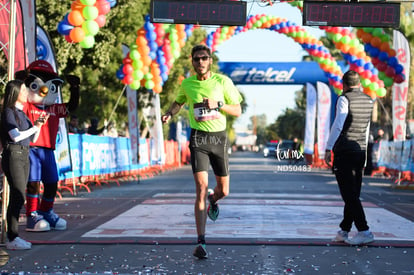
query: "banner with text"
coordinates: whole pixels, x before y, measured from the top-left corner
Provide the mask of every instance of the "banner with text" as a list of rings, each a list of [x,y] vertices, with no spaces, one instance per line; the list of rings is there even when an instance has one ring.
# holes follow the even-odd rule
[[[393,33],[393,48],[397,53],[397,57],[399,62],[404,68],[404,75],[406,76],[405,80],[401,83],[394,83],[392,87],[392,98],[393,136],[394,141],[400,141],[405,140],[406,136],[406,113],[408,93],[409,80],[410,70],[410,59],[411,61],[409,44],[407,40],[401,32],[394,30]]]
[[[305,124],[304,147],[304,154],[314,154],[315,135],[316,115],[316,90],[314,86],[310,83],[306,83],[306,120]]]
[[[318,140],[318,150],[319,158],[324,160],[326,145],[329,137],[330,129],[330,122],[331,114],[330,116],[331,104],[331,92],[329,86],[324,83],[318,81],[317,84],[318,103],[317,104],[317,118]]]

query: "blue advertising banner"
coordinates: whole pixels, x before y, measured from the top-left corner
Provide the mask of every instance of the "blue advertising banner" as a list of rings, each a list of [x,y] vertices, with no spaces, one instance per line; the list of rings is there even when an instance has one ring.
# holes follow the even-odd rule
[[[66,173],[68,171],[60,170],[59,173],[59,179],[62,180],[68,177],[75,177],[108,174],[117,172],[143,168],[149,165],[148,154],[148,146],[140,146],[140,151],[144,157],[140,163],[141,164],[133,164],[130,146],[128,138],[120,137],[116,138],[82,134],[69,134],[69,140],[71,153],[72,167],[73,168],[72,172]],[[140,144],[146,145],[146,139],[140,139]]]
[[[318,62],[286,62],[268,63],[246,62],[219,62],[218,64],[221,71],[232,79],[235,85],[261,85],[268,84],[273,85],[277,84],[290,85],[294,85],[310,83],[315,83],[318,81],[327,83],[328,79],[323,70],[319,67]]]

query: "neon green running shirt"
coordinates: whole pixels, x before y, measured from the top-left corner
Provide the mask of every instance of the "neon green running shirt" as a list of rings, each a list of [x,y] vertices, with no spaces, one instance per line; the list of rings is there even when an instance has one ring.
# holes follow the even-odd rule
[[[183,80],[178,94],[175,101],[180,104],[186,103],[189,107],[190,127],[194,129],[209,132],[215,132],[224,131],[226,128],[226,115],[220,111],[207,109],[203,105],[203,98],[209,98],[218,101],[222,101],[226,104],[233,105],[241,103],[242,97],[230,78],[224,75],[216,73],[211,73],[211,77],[202,81],[198,80],[196,75],[190,77]]]

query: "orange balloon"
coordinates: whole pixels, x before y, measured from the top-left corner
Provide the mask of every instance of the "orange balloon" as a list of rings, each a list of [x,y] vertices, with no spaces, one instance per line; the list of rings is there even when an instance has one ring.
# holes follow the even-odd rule
[[[344,53],[348,53],[350,48],[351,47],[347,44],[342,44],[341,48],[339,49]]]
[[[77,10],[82,11],[82,9],[86,6],[78,0],[75,1],[73,1],[71,5],[71,9],[72,11]]]
[[[393,57],[396,56],[396,51],[394,49],[390,48],[387,52],[389,57]]]
[[[136,39],[136,44],[138,47],[142,47],[147,45],[147,40],[145,36],[139,35]]]
[[[371,41],[372,37],[373,36],[369,33],[364,33],[362,37],[363,42],[365,43],[369,43]]]
[[[151,60],[150,56],[146,55],[144,55],[143,57],[142,55],[142,60],[144,64],[144,67],[146,67],[150,65],[152,60]]]
[[[85,34],[84,30],[80,27],[76,27],[71,30],[69,35],[71,40],[76,43],[83,41]]]
[[[82,25],[82,24],[85,20],[83,16],[81,11],[77,10],[72,10],[68,15],[68,20],[70,24],[77,27]]]
[[[359,50],[355,47],[350,47],[349,50],[349,54],[353,56],[356,56],[359,52]]]
[[[390,46],[388,42],[382,42],[380,46],[380,50],[384,52],[388,52],[388,51],[390,48]]]
[[[362,38],[363,34],[365,33],[363,29],[358,29],[356,34],[358,38]]]
[[[156,84],[153,89],[154,92],[157,93],[161,93],[162,91],[162,86],[160,84]]]
[[[145,37],[145,33],[146,33],[145,29],[143,27],[141,28],[137,31],[137,36],[141,36],[141,35]]]
[[[372,46],[377,47],[375,48],[379,48],[382,42],[380,38],[378,37],[373,37],[370,42]]]

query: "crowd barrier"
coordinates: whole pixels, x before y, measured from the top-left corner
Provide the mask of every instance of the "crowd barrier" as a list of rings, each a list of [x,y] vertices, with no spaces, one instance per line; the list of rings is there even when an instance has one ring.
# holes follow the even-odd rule
[[[396,184],[407,183],[405,184],[409,185],[414,183],[414,140],[408,140],[404,141],[382,141],[374,145],[373,151],[375,155],[373,158],[375,164],[376,159],[376,169],[372,172],[372,176],[379,174],[387,176],[393,179]]]
[[[163,172],[169,169],[173,169],[185,164],[189,163],[189,154],[188,143],[180,145],[175,141],[164,141],[165,160],[156,159],[151,154],[153,146],[149,139],[139,139],[139,163],[132,163],[132,158],[129,139],[124,137],[119,137],[115,138],[111,137],[82,134],[69,134],[69,145],[70,151],[71,169],[64,168],[64,165],[60,165],[60,157],[56,156],[58,166],[59,180],[59,197],[63,191],[67,191],[74,195],[81,189],[91,192],[90,184],[100,186],[114,181],[118,186],[122,180],[139,180],[143,178],[147,178]]]

